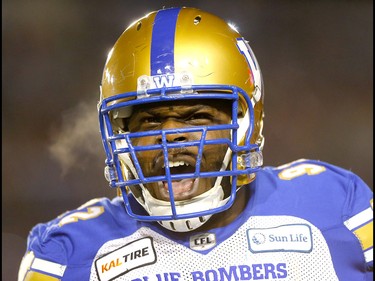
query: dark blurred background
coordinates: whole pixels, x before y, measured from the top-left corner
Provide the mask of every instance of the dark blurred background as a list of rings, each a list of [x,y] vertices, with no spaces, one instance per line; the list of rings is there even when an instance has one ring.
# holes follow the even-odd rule
[[[372,189],[373,181],[373,0],[302,1],[263,0],[229,1],[134,1],[32,0],[4,0],[2,4],[2,198],[2,280],[16,280],[19,263],[25,250],[28,231],[37,223],[47,221],[67,210],[75,208],[93,197],[115,196],[115,192],[109,189],[103,175],[104,157],[98,129],[96,108],[102,71],[107,53],[124,29],[133,21],[149,12],[160,8],[180,5],[193,6],[212,12],[236,24],[241,34],[249,41],[262,69],[265,86],[265,164],[275,166],[302,158],[319,159],[352,170],[364,179]]]

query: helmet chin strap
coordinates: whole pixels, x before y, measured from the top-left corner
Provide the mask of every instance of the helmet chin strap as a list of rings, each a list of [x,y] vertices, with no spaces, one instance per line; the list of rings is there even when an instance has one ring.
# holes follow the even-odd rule
[[[215,185],[214,187],[203,193],[191,199],[182,201],[177,201],[175,204],[176,213],[180,215],[183,214],[194,213],[208,210],[222,206],[229,200],[229,198],[223,199],[224,195],[223,188],[219,185]],[[196,229],[204,224],[213,215],[205,215],[207,216],[202,216],[185,219],[159,221],[159,224],[172,231],[179,232],[187,232]],[[145,200],[143,206],[150,215],[161,216],[171,215],[172,213],[170,202],[157,199],[152,196],[147,189],[143,189],[143,196]]]

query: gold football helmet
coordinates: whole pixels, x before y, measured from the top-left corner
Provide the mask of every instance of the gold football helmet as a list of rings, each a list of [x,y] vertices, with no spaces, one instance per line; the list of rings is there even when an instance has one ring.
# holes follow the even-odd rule
[[[212,14],[198,9],[184,7],[164,9],[150,13],[131,24],[121,35],[109,53],[102,76],[100,101],[98,106],[101,135],[107,159],[105,173],[111,187],[120,188],[129,215],[140,220],[154,220],[170,230],[183,232],[195,229],[207,221],[211,215],[226,210],[233,204],[238,188],[250,182],[254,177],[257,170],[263,164],[262,151],[264,140],[262,133],[263,121],[263,85],[261,72],[256,59],[248,43],[231,24]],[[145,106],[149,104],[185,100],[204,100],[225,100],[232,108],[232,120],[230,124],[211,126],[201,126],[137,132],[130,132],[127,124],[135,106]],[[203,152],[205,145],[224,144],[228,147],[221,169],[214,171],[201,171],[199,152],[196,158],[196,163],[190,172],[171,173],[169,151],[179,147],[195,146]],[[216,181],[210,190],[196,197],[181,201],[174,200],[172,182],[186,178],[196,179],[201,177],[215,177]],[[138,157],[139,152],[148,150],[160,150],[164,157],[165,173],[157,176],[148,176],[143,173]],[[165,182],[169,185],[170,202],[162,201],[152,197],[146,186],[150,182]],[[185,131],[201,131],[201,141],[172,143],[167,142],[165,135]],[[163,143],[146,146],[135,146],[132,140],[148,135],[159,136]],[[230,130],[230,139],[205,140],[206,131],[219,130]],[[224,192],[220,183],[223,177],[230,178],[230,192]],[[133,207],[140,204],[146,211],[140,208]]]

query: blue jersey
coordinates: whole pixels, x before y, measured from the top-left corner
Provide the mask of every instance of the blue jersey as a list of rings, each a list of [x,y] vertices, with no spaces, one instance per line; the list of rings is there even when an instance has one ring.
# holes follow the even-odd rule
[[[206,231],[197,230],[185,233],[172,232],[153,222],[136,221],[128,216],[120,196],[111,200],[104,198],[92,200],[76,209],[65,213],[50,222],[38,224],[32,230],[28,238],[27,250],[20,267],[19,280],[79,280],[179,281],[190,280],[196,281],[245,280],[372,280],[373,248],[373,192],[358,176],[347,170],[319,161],[300,160],[278,167],[265,167],[257,173],[256,179],[246,188],[250,198],[243,212],[228,225]]]

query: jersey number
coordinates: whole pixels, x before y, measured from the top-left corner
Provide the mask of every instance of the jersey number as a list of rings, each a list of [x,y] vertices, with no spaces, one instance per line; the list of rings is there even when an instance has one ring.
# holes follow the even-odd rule
[[[288,168],[282,171],[278,174],[279,178],[283,180],[290,180],[303,175],[316,175],[326,170],[325,167],[319,165],[311,164],[301,164],[296,166]]]
[[[100,215],[104,212],[104,207],[98,206],[92,206],[94,207],[89,207],[88,206],[87,211],[81,211],[70,214],[66,216],[59,222],[59,226],[62,226],[69,223],[76,222],[79,220],[86,220],[98,217]]]

